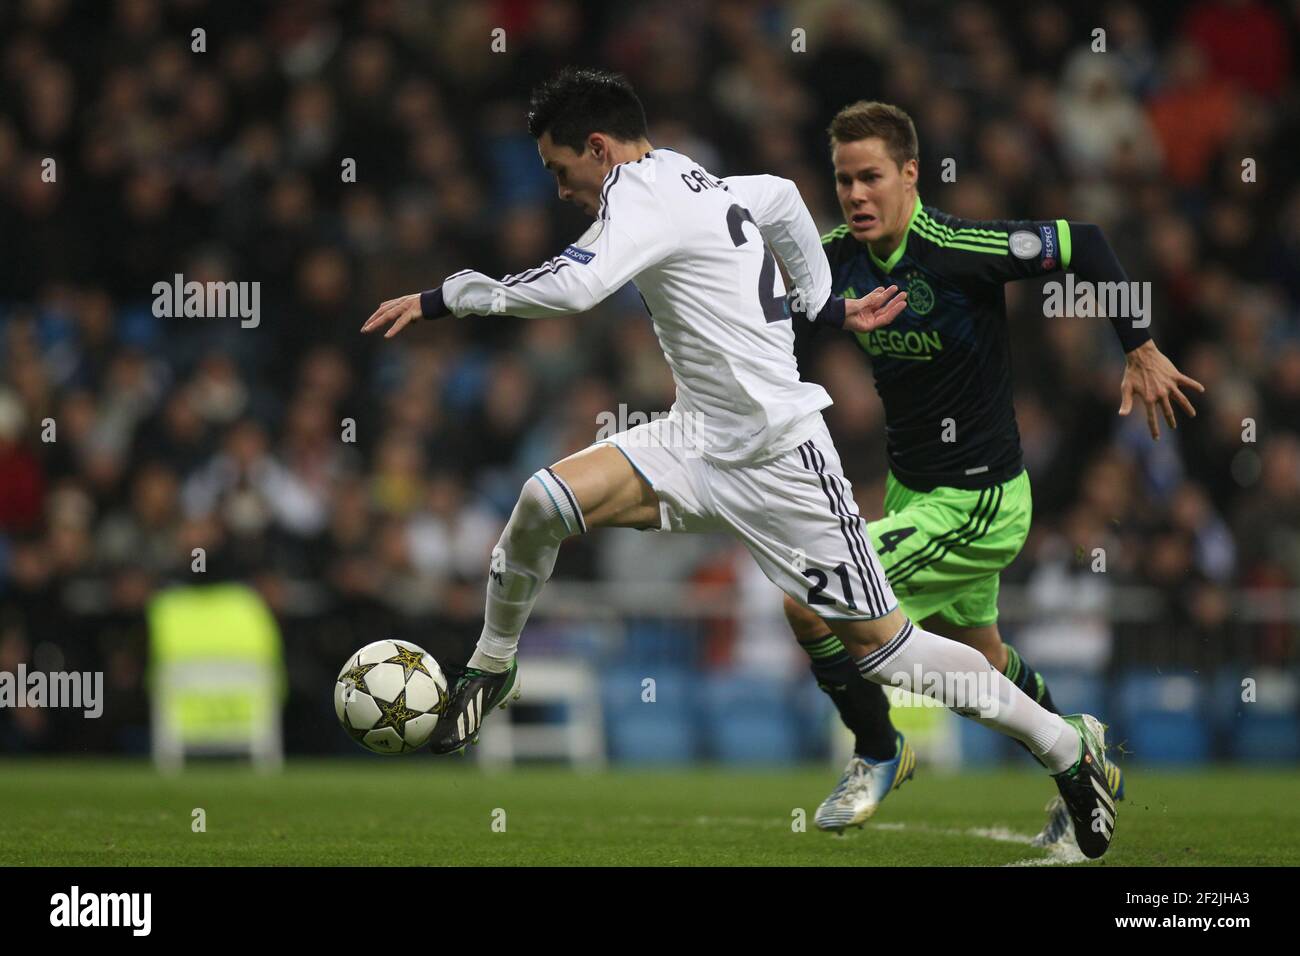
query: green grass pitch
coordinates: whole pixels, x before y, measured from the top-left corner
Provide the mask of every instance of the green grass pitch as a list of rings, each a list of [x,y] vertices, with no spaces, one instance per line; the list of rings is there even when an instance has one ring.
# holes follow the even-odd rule
[[[577,773],[560,768],[530,768],[490,775],[466,762],[418,755],[407,758],[291,762],[283,774],[262,776],[239,764],[197,763],[179,777],[161,777],[143,762],[0,760],[0,866],[232,865],[1077,865],[1027,845],[1043,821],[1042,806],[1054,791],[1045,775],[1022,770],[944,775],[925,767],[889,799],[867,828],[836,837],[815,831],[811,813],[837,777],[833,767],[748,771],[714,768]],[[1209,769],[1180,773],[1128,767],[1128,798],[1121,807],[1115,844],[1103,861],[1107,865],[1300,865],[1300,850],[1288,836],[1300,831],[1300,770]],[[192,832],[193,809],[206,813],[206,832]],[[807,831],[792,827],[799,807],[807,814]]]

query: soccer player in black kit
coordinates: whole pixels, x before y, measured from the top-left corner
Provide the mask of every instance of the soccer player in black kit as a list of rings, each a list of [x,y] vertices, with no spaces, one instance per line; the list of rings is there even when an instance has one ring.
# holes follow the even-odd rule
[[[1003,284],[1065,271],[1100,291],[1130,292],[1126,274],[1097,225],[1063,221],[966,221],[923,205],[917,193],[919,147],[914,125],[903,109],[879,102],[858,102],[840,110],[829,129],[837,193],[845,223],[823,237],[835,294],[855,297],[892,284],[908,292],[908,308],[888,327],[855,336],[870,366],[885,412],[889,469],[883,519],[868,524],[871,540],[906,615],[936,633],[969,644],[1046,709],[1057,710],[1042,677],[1000,636],[997,626],[998,579],[1023,546],[1031,518],[1031,497],[1013,407],[1010,354]],[[787,595],[784,609],[796,637],[812,660],[812,671],[855,737],[855,751],[839,783],[815,814],[819,828],[838,831],[863,822],[914,770],[916,755],[890,722],[886,695],[880,687],[854,679],[854,663],[824,620]],[[1126,356],[1119,414],[1128,415],[1135,399],[1145,404],[1151,435],[1159,438],[1159,417],[1176,428],[1173,402],[1196,414],[1181,387],[1204,390],[1160,353],[1145,328],[1149,321],[1130,308],[1109,317]],[[1049,821],[1034,843],[1041,846],[1074,838],[1069,814],[1059,796],[1049,806]],[[1118,767],[1108,762],[1106,777],[1114,798],[1123,799],[1123,779]],[[816,327],[805,326],[795,349],[802,355]]]

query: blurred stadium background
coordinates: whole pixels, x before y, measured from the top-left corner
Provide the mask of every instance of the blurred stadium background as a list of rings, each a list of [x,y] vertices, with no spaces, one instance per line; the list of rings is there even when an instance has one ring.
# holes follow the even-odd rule
[[[272,615],[262,659],[275,678],[288,754],[360,754],[336,725],[329,694],[337,667],[362,643],[389,636],[414,640],[445,662],[463,662],[478,635],[486,558],[521,484],[534,469],[591,443],[604,414],[665,412],[674,392],[641,302],[631,286],[579,319],[447,321],[384,344],[357,331],[375,305],[469,265],[499,275],[542,262],[585,228],[579,212],[560,205],[523,125],[528,87],[570,61],[625,70],[645,101],[654,143],[679,148],[719,175],[769,171],[795,179],[824,231],[838,224],[823,127],[844,103],[881,98],[909,109],[920,130],[923,199],[964,217],[1071,218],[1101,223],[1132,277],[1154,283],[1156,340],[1180,367],[1207,385],[1197,418],[1152,444],[1139,417],[1116,417],[1122,357],[1104,320],[1044,319],[1033,282],[1009,290],[1018,415],[1035,498],[1034,531],[1003,584],[1003,632],[1049,679],[1060,704],[1109,716],[1132,758],[1143,762],[1300,761],[1300,492],[1300,125],[1294,64],[1300,45],[1300,4],[1233,0],[1100,4],[809,0],[805,2],[286,2],[5,0],[0,18],[0,670],[103,671],[105,710],[97,721],[70,710],[0,709],[2,753],[149,754],[151,611],[168,588],[246,583]],[[527,706],[515,731],[484,734],[485,761],[546,753],[592,762],[825,762],[843,743],[780,614],[780,595],[727,539],[610,531],[566,543],[552,585],[522,643]],[[813,371],[836,398],[827,418],[866,517],[879,515],[885,469],[881,407],[848,339],[818,352]],[[190,280],[260,281],[262,321],[154,317],[152,285],[179,272]],[[911,710],[898,721],[928,739],[922,753],[950,763],[1026,762],[1005,742],[943,713]],[[942,159],[956,159],[956,183],[940,182]],[[806,53],[790,50],[793,29],[806,29]],[[190,570],[194,547],[206,549],[207,571]],[[356,160],[356,183],[340,180],[343,159]],[[506,52],[490,52],[495,27],[505,29]],[[1094,28],[1106,30],[1106,53],[1092,52]],[[205,29],[206,52],[192,52],[193,28]],[[1242,159],[1255,160],[1257,180],[1243,183]],[[44,158],[56,159],[57,180],[42,180]],[[600,707],[572,703],[583,686]]]

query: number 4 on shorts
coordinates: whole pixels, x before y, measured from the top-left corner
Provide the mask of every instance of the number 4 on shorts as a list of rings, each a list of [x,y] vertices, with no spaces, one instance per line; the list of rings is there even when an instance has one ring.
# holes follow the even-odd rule
[[[877,554],[887,554],[893,552],[903,540],[909,537],[917,531],[917,527],[906,527],[889,530],[880,535],[880,546],[877,550]]]

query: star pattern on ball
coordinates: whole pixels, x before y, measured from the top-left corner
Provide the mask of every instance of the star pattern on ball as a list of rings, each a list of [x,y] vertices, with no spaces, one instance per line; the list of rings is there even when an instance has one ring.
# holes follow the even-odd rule
[[[381,715],[370,730],[377,730],[390,727],[402,735],[406,721],[421,716],[421,712],[410,709],[406,703],[406,694],[404,688],[391,703],[374,698],[381,711]]]
[[[365,675],[378,664],[358,664],[348,670],[339,677],[339,681],[345,683],[350,682],[358,689],[366,693],[370,693],[365,682]]]
[[[384,663],[396,663],[402,665],[404,669],[404,680],[408,681],[414,672],[418,671],[427,676],[432,676],[424,663],[422,654],[418,651],[395,645],[397,649],[396,655],[387,659]]]

